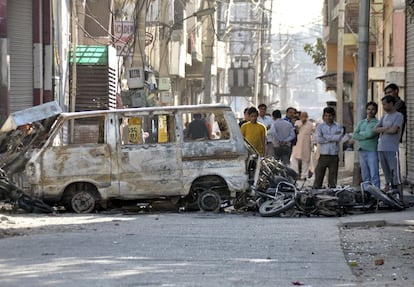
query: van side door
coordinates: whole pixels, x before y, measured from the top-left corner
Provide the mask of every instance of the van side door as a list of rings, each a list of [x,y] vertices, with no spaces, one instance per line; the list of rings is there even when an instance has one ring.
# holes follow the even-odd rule
[[[121,199],[127,199],[154,198],[159,197],[183,195],[182,172],[181,151],[177,143],[176,134],[176,125],[174,112],[161,111],[148,113],[150,112],[135,114],[125,114],[119,119],[120,123],[120,132],[118,156],[120,192]]]

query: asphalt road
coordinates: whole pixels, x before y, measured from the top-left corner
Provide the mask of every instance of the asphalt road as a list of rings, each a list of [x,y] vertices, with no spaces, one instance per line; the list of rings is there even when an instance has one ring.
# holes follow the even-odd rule
[[[240,214],[165,213],[146,215],[93,215],[89,216],[67,215],[59,215],[53,218],[39,215],[37,220],[46,223],[42,226],[32,226],[28,235],[0,239],[0,285],[5,286],[148,286],[292,286],[292,282],[309,286],[343,286],[353,282],[355,278],[347,265],[339,243],[338,219],[332,218],[262,218],[258,216]],[[23,227],[21,234],[27,233],[28,229]]]
[[[297,285],[318,287],[326,286],[412,286],[413,281],[393,281],[389,285],[378,280],[373,284],[364,285],[355,275],[341,248],[340,226],[347,222],[348,227],[362,220],[377,220],[383,216],[399,221],[403,217],[413,217],[414,212],[406,212],[359,215],[337,218],[316,217],[310,218],[263,218],[254,214],[162,213],[126,215],[119,214],[111,215],[96,214],[90,215],[60,214],[56,216],[38,215],[3,215],[0,224],[2,229],[13,228],[10,234],[17,236],[0,239],[0,287],[24,286],[103,286],[273,286],[292,286]]]
[[[308,286],[352,286],[356,281],[346,261],[340,245],[338,222],[338,218],[263,218],[250,214],[163,213],[159,214],[119,215],[93,215],[85,216],[69,214],[50,217],[38,214],[35,218],[24,215],[27,225],[22,224],[20,231],[21,236],[0,239],[0,286],[188,286],[291,286],[296,283]],[[19,222],[19,216],[10,219]]]

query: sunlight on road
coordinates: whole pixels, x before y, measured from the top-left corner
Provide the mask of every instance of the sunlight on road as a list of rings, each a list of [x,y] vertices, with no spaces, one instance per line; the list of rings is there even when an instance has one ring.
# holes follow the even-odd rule
[[[8,221],[0,220],[0,228],[5,226],[6,224],[8,228],[32,228],[46,226],[73,225],[88,224],[108,222],[119,221],[127,221],[135,219],[122,216],[109,216],[101,215],[97,216],[89,215],[78,215],[74,214],[56,215],[42,215],[32,214],[30,215],[14,215],[10,216]],[[9,217],[4,215],[2,216]]]

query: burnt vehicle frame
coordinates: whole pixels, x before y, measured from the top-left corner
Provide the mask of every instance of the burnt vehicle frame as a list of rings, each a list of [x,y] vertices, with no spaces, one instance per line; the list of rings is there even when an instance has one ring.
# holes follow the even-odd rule
[[[30,108],[34,110],[43,110],[41,118],[20,119],[28,111],[21,111],[19,115],[13,114],[3,127],[2,135],[6,133],[1,163],[8,178],[12,179],[21,190],[52,205],[61,205],[78,213],[88,213],[100,208],[107,208],[113,200],[148,202],[159,200],[169,200],[178,206],[183,206],[187,209],[200,209],[206,211],[218,211],[225,202],[230,203],[237,192],[245,192],[249,187],[246,165],[248,154],[244,141],[233,113],[229,107],[224,105],[212,105],[161,107],[90,111],[71,113],[62,113],[55,102]],[[186,137],[185,122],[191,120],[192,116],[200,113],[204,115],[212,130],[208,138],[199,140],[193,140]],[[22,127],[26,127],[28,122],[33,132],[25,137],[15,135]]]

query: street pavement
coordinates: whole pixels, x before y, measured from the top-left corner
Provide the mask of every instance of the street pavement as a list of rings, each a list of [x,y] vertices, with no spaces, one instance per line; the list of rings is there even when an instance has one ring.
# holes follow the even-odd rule
[[[357,214],[340,217],[263,218],[253,213],[214,213],[190,212],[178,213],[158,212],[127,214],[95,214],[81,215],[65,213],[54,216],[30,214],[3,214],[0,223],[0,229],[12,229],[17,236],[0,239],[0,287],[32,286],[58,286],[62,287],[83,286],[93,287],[134,286],[261,286],[306,286],[310,287],[359,286],[363,287],[378,286],[414,286],[414,281],[364,282],[354,275],[341,247],[341,227],[353,227],[371,225],[414,225],[414,208],[410,207],[400,212],[385,212]],[[340,180],[348,181],[343,175]],[[388,257],[387,264],[393,264]]]
[[[99,215],[87,216],[72,216],[75,224],[72,230],[60,229],[50,232],[4,239],[0,240],[0,278],[1,286],[127,286],[292,286],[292,282],[309,286],[351,286],[355,279],[346,263],[339,241],[338,219],[331,218],[264,218],[250,214],[164,213],[127,216],[120,215],[112,216]],[[109,221],[99,223],[99,218],[105,218]]]
[[[18,226],[20,236],[0,239],[0,285],[5,287],[24,286],[103,286],[292,286],[297,285],[318,287],[329,286],[400,286],[396,285],[364,285],[352,273],[340,244],[340,226],[382,221],[388,224],[414,224],[414,212],[413,207],[401,212],[385,212],[339,217],[263,218],[252,213],[222,213],[216,214],[196,212],[192,213],[148,213],[130,215],[116,214],[94,214],[88,215],[60,214],[54,217],[43,215],[9,215],[10,226]],[[409,286],[413,286],[414,282],[405,282]]]

